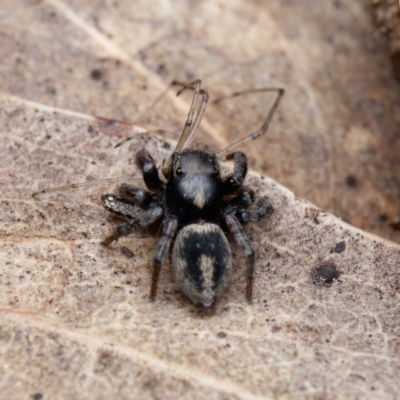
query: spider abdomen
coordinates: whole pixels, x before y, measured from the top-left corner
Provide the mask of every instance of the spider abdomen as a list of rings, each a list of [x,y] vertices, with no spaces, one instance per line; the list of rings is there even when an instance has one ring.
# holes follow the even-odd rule
[[[218,296],[222,293],[229,283],[232,269],[232,253],[228,242],[222,230],[218,225],[209,223],[195,224],[188,225],[179,231],[174,244],[172,255],[172,270],[176,281],[180,287],[181,291],[195,304],[201,303],[206,308],[210,308]]]

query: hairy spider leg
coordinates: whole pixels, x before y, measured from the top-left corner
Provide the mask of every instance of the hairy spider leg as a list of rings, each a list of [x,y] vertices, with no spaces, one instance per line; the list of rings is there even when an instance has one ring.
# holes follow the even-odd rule
[[[124,184],[119,187],[120,193],[126,196],[122,198],[111,194],[101,196],[105,208],[117,214],[129,218],[128,221],[120,225],[115,233],[104,240],[103,244],[108,245],[122,236],[128,235],[140,228],[146,227],[158,221],[164,214],[163,209],[158,201],[153,201],[153,197],[150,193],[138,188]],[[142,172],[144,182],[149,190],[156,193],[163,193],[165,189],[165,185],[159,177],[157,168],[155,164],[154,160],[147,150],[143,149],[136,154],[136,161],[138,166]],[[125,209],[131,210],[126,203],[137,203],[141,208],[145,209],[147,202],[147,210],[142,214],[135,218],[135,215],[132,219],[132,214],[124,214]]]
[[[115,233],[107,238],[103,241],[104,245],[108,245],[119,238],[130,234],[141,228],[148,227],[162,218],[164,213],[162,207],[158,205],[155,205],[146,211],[141,214],[136,218],[130,219],[126,222],[119,225]],[[116,199],[107,206],[113,211],[123,216],[121,209],[124,204],[125,203],[121,203],[119,199]],[[114,210],[110,207],[115,207],[115,210]]]
[[[276,100],[270,110],[264,123],[260,129],[250,134],[244,138],[237,141],[230,145],[224,149],[217,153],[218,158],[221,159],[228,154],[229,154],[243,145],[248,142],[256,140],[267,132],[270,122],[284,94],[284,88],[262,88],[260,89],[251,89],[244,91],[240,92],[236,92],[231,95],[214,100],[213,103],[218,103],[228,98],[236,97],[241,95],[254,93],[267,92],[276,92],[277,94]]]
[[[138,166],[142,172],[143,179],[147,187],[150,191],[160,193],[164,191],[165,187],[164,183],[159,176],[157,167],[153,158],[147,150],[143,149],[136,154],[136,161]]]
[[[237,212],[236,216],[241,223],[245,224],[250,222],[255,223],[262,221],[264,219],[268,218],[272,215],[273,211],[273,207],[269,199],[265,197],[260,200],[258,208],[254,209],[243,209]]]
[[[172,242],[177,230],[178,226],[178,220],[175,218],[170,218],[165,221],[163,225],[163,229],[161,237],[158,242],[154,253],[152,282],[151,286],[150,297],[153,300],[155,297],[157,289],[157,285],[159,276],[159,272],[162,267],[169,252]]]
[[[109,211],[126,218],[137,218],[141,211],[149,209],[159,205],[158,201],[148,192],[142,189],[124,183],[119,188],[120,196],[112,194],[106,194],[101,196],[101,199],[105,208]]]
[[[255,197],[253,190],[247,188],[242,186],[242,192],[234,198],[229,200],[224,206],[223,210],[224,214],[236,214],[249,207],[254,203]]]
[[[236,152],[231,154],[226,158],[230,160],[233,159],[234,161],[234,168],[232,173],[226,177],[223,183],[223,194],[228,195],[233,193],[240,188],[247,174],[247,157],[244,153],[240,152]]]
[[[142,209],[146,210],[151,206],[154,201],[153,195],[148,192],[144,190],[128,184],[124,183],[119,187],[119,193],[125,198],[131,201]]]
[[[132,218],[137,218],[143,210],[140,208],[132,201],[123,197],[111,194],[106,194],[101,196],[101,198],[103,205],[106,210],[115,214],[119,216],[124,217],[128,220]]]

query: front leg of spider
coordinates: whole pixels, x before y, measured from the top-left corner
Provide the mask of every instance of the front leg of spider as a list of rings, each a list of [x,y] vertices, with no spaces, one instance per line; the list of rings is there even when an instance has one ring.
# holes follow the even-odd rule
[[[163,211],[162,207],[158,205],[153,206],[135,218],[131,218],[126,222],[119,225],[115,233],[104,240],[104,245],[108,245],[114,241],[119,239],[120,237],[128,235],[132,233],[141,228],[146,228],[160,220],[163,216]],[[119,204],[118,202],[115,204]]]
[[[123,197],[110,194],[101,196],[103,203],[106,209],[121,216],[127,217],[128,221],[120,225],[115,233],[104,240],[103,244],[108,245],[122,236],[128,235],[140,228],[144,228],[149,226],[161,219],[163,215],[163,210],[159,202],[154,200],[152,194],[141,189],[126,184],[122,184],[119,189]],[[149,190],[156,193],[163,193],[165,185],[159,177],[157,168],[155,164],[154,160],[147,150],[143,149],[136,154],[136,161],[139,168],[141,169],[144,181]],[[136,208],[135,210],[135,204],[146,211],[139,216]]]
[[[165,185],[159,177],[158,171],[154,160],[147,150],[143,149],[137,153],[136,157],[136,161],[138,166],[142,172],[144,181],[147,187],[150,191],[158,193],[162,193],[165,189]]]
[[[124,183],[119,188],[119,192],[121,196],[137,205],[139,207],[144,210],[146,210],[151,207],[155,200],[152,194],[142,189],[132,186],[128,184]]]

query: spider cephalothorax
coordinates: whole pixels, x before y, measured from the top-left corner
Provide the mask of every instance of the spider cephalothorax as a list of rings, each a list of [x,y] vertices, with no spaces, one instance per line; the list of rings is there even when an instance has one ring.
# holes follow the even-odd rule
[[[219,221],[221,212],[223,188],[221,184],[220,168],[216,155],[207,153],[199,150],[192,150],[188,149],[180,153],[174,153],[171,159],[171,165],[169,174],[167,176],[168,181],[166,185],[165,198],[169,212],[177,217],[179,221],[179,225],[182,226],[192,223],[196,223],[201,220],[216,223]]]

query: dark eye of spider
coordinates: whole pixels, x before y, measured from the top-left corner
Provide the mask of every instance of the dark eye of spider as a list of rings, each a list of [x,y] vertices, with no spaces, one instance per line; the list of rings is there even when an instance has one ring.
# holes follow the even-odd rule
[[[176,175],[182,175],[183,173],[182,168],[178,167],[180,168],[177,168],[176,173]]]
[[[213,174],[213,176],[218,176],[219,175],[219,171],[216,169],[214,169]]]

